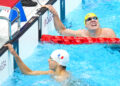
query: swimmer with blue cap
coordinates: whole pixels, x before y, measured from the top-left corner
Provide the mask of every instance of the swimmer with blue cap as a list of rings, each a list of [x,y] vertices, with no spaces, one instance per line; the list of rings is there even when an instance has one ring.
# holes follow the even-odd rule
[[[42,7],[44,7],[48,8],[53,15],[54,20],[54,24],[55,28],[61,35],[68,36],[73,36],[77,37],[75,36],[80,37],[99,37],[112,38],[116,38],[116,36],[113,30],[109,28],[101,28],[99,22],[98,17],[95,15],[97,14],[91,13],[86,14],[84,21],[84,22],[86,29],[81,29],[77,30],[77,31],[66,28],[61,21],[56,10],[54,9],[52,5],[45,5]]]
[[[11,53],[15,58],[16,62],[18,65],[20,69],[24,74],[31,75],[51,75],[53,79],[54,79],[59,82],[63,82],[69,79],[70,78],[70,74],[66,71],[66,67],[69,62],[69,55],[67,51],[62,49],[58,49],[53,51],[51,54],[49,60],[48,58],[49,65],[49,69],[51,70],[45,71],[33,71],[25,65],[14,49],[11,44],[7,44],[3,46],[7,47],[8,47],[8,48]]]

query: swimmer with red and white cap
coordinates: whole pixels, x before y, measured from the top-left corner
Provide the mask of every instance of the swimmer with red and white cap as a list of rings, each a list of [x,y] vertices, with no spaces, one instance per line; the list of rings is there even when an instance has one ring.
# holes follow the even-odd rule
[[[53,77],[56,81],[61,82],[62,82],[69,79],[70,75],[66,70],[66,67],[69,61],[69,53],[68,55],[67,51],[60,49],[53,51],[52,54],[51,53],[49,60],[48,58],[49,66],[50,70],[46,71],[33,71],[25,65],[14,49],[11,44],[7,44],[3,46],[7,47],[8,47],[8,48],[12,54],[15,58],[16,62],[18,65],[20,69],[24,74],[31,75],[45,75],[47,74],[52,75],[52,79]]]

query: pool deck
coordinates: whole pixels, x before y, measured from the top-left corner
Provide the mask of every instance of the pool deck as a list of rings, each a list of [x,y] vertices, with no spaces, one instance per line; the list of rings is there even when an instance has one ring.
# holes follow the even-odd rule
[[[6,20],[0,19],[0,48],[9,40],[8,37],[8,22]],[[38,16],[36,15],[37,9],[38,9],[42,7],[38,4],[37,6],[31,7],[25,7],[23,6],[24,11],[27,19],[27,21],[23,22],[21,22],[21,27],[25,25],[28,20],[33,16]],[[8,18],[10,13],[10,10],[1,10],[0,12],[0,16],[4,16]],[[17,23],[14,23],[12,26],[12,34],[14,34],[17,30]],[[42,5],[46,4],[48,0],[39,0],[39,1]]]

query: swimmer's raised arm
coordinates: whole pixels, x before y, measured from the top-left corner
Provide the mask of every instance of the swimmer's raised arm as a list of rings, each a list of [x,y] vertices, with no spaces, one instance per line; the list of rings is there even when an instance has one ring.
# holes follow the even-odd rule
[[[53,15],[54,23],[55,28],[61,35],[70,36],[76,36],[77,33],[78,32],[70,29],[66,29],[66,28],[61,21],[56,10],[54,9],[52,5],[43,5],[45,6],[41,6],[44,7],[48,8]],[[79,34],[80,34],[80,33],[79,32]]]
[[[21,71],[25,74],[27,74],[32,71],[32,70],[27,67],[23,62],[16,52],[13,48],[11,44],[7,44],[3,46],[9,47],[8,48],[11,53],[12,53],[15,58],[16,62],[18,65]]]
[[[23,61],[21,59],[13,48],[11,44],[7,44],[3,46],[7,47],[8,47],[8,48],[12,54],[15,58],[16,62],[18,65],[20,69],[24,74],[31,75],[39,75],[48,74],[52,74],[53,72],[51,70],[47,71],[32,71],[29,67],[28,69],[27,65],[25,65]]]

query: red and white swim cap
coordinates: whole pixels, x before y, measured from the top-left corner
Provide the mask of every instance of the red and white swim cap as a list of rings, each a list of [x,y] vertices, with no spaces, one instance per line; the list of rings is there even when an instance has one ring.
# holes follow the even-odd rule
[[[69,61],[69,55],[67,51],[60,49],[53,51],[51,55],[51,58],[58,63],[63,66],[66,66]]]

